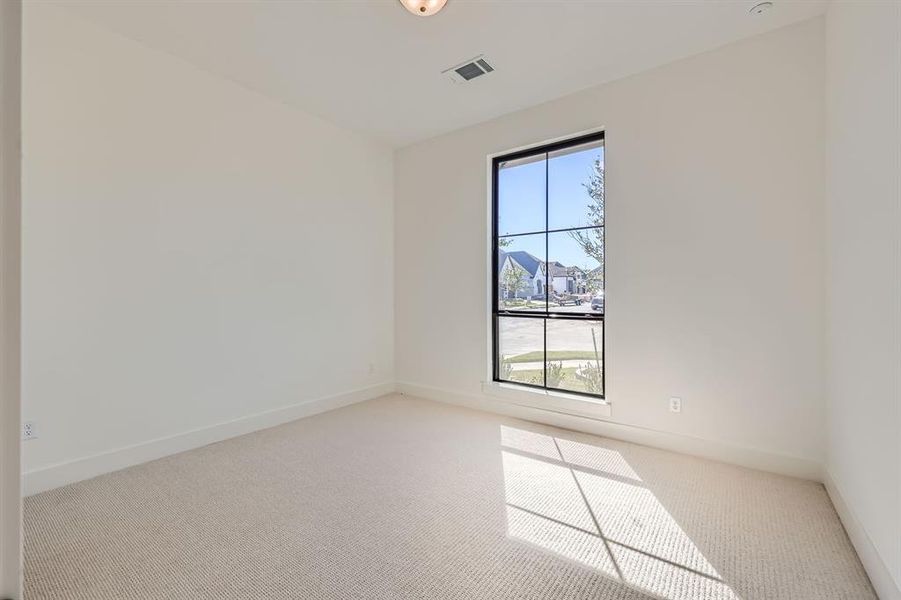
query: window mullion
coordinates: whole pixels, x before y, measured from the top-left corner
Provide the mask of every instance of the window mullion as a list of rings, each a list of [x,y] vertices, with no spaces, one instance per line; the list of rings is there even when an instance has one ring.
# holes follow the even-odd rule
[[[549,192],[548,173],[549,155],[546,151],[544,156],[545,172],[545,245],[545,254],[544,261],[546,273],[545,274],[545,316],[543,324],[544,364],[544,388],[548,389],[547,327],[548,321],[550,290],[549,285],[551,282],[551,272],[549,262]]]

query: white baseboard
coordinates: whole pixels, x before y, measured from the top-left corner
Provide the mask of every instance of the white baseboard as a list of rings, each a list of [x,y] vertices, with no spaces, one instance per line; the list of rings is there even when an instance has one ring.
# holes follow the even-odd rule
[[[890,571],[851,506],[847,503],[839,485],[827,469],[824,479],[824,484],[835,508],[880,600],[901,600],[901,589],[892,576]]]
[[[821,482],[824,471],[818,461],[705,439],[618,423],[608,420],[583,417],[506,402],[485,394],[468,394],[407,382],[397,382],[396,391],[421,398],[479,409],[564,428],[602,436],[761,470]]]
[[[288,406],[259,413],[165,437],[29,471],[23,474],[23,494],[27,496],[65,485],[223,440],[375,398],[396,391],[392,381],[331,396],[307,400]]]

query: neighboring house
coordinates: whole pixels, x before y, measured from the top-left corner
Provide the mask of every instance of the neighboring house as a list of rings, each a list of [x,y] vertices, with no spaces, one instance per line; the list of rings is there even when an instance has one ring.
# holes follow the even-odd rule
[[[514,297],[514,291],[505,288],[505,275],[515,267],[521,268],[525,273],[523,283],[515,293],[515,297],[522,298],[526,298],[537,295],[545,294],[547,280],[546,275],[545,263],[536,257],[525,251],[506,252],[500,249],[498,257],[499,281],[501,296],[505,298]]]
[[[577,267],[567,267],[556,261],[550,263],[551,283],[553,291],[559,294],[583,294],[587,292],[586,277],[586,273],[581,269]]]
[[[501,297],[509,298],[514,296],[513,290],[507,288],[506,282],[508,270],[518,267],[524,271],[524,280],[516,292],[514,297],[523,298],[545,294],[550,280],[551,293],[564,294],[585,294],[588,290],[587,282],[589,274],[577,267],[568,267],[556,261],[548,264],[528,252],[522,251],[505,252],[500,250],[498,260],[499,277],[498,281],[501,288]]]

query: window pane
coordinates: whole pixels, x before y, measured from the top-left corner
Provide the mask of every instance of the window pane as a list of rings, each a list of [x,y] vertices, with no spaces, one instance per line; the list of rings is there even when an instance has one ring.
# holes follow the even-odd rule
[[[603,226],[604,187],[603,183],[604,153],[603,140],[552,152],[548,156],[548,230]]]
[[[501,163],[498,168],[498,235],[504,235],[545,231],[546,219],[545,192],[546,174],[546,162],[544,153],[534,157]]]
[[[547,359],[548,363],[547,380],[547,387],[601,395],[604,387],[603,374],[603,321],[547,319]]]
[[[544,318],[520,318],[498,317],[498,378],[505,381],[531,384],[540,386],[544,385]]]
[[[588,142],[582,139],[566,149],[556,143],[533,151],[531,156],[509,160],[501,159],[495,163],[495,204],[496,289],[494,361],[498,380],[604,397],[603,332],[605,261],[604,250],[604,139]]]
[[[603,227],[573,231],[559,232],[548,234],[549,276],[549,286],[551,290],[549,304],[549,311],[553,312],[602,314],[604,310],[603,295],[604,274],[603,263]]]
[[[498,238],[498,289],[497,293],[499,310],[518,310],[534,312],[545,312],[547,307],[545,254],[546,256],[546,234]]]

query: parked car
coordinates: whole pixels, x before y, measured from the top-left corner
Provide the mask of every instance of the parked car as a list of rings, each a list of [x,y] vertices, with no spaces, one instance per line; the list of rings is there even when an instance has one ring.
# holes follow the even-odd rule
[[[556,302],[559,306],[563,306],[568,304],[572,304],[577,306],[582,304],[582,299],[578,296],[570,294],[555,294],[551,297],[551,301]]]
[[[591,306],[592,310],[599,311],[604,311],[604,296],[603,292],[601,292],[592,298],[591,302]]]

